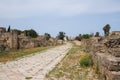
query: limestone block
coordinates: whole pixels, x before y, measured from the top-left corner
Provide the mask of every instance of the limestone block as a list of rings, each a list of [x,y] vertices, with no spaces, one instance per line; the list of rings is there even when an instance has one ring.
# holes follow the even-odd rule
[[[112,56],[113,55],[108,55],[101,53],[97,53],[99,64],[105,67],[109,70],[112,71],[120,71],[120,58]]]
[[[110,54],[116,57],[120,57],[120,48],[111,48],[107,50]]]
[[[120,71],[116,72],[117,71],[109,71],[107,74],[108,78],[107,76],[107,80],[120,80]]]

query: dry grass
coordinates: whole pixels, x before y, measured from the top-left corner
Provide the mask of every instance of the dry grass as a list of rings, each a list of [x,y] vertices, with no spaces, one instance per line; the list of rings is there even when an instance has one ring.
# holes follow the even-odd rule
[[[87,54],[82,51],[83,49],[83,47],[82,46],[78,46],[74,44],[73,48],[69,51],[63,60],[51,71],[46,75],[46,80],[94,80],[93,77],[94,79],[96,75],[93,73],[92,72],[92,67],[81,67],[80,64],[80,58],[85,54]]]
[[[42,47],[32,48],[26,49],[16,50],[12,50],[8,52],[0,52],[0,62],[4,62],[16,59],[27,55],[34,54],[34,53],[42,51],[53,47],[49,46],[47,47]]]

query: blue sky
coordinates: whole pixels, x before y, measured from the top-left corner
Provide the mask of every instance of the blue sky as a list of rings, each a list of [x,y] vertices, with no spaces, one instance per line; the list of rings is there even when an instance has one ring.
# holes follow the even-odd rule
[[[47,32],[51,34],[52,36],[56,36],[60,30],[66,32],[66,35],[75,36],[79,34],[100,32],[102,36],[103,32],[102,27],[109,23],[111,27],[111,31],[120,31],[120,0],[0,0],[0,25],[2,28],[2,26],[7,28],[10,24],[12,29],[18,29],[23,30],[27,29],[31,29],[31,28],[35,30],[40,34],[43,34]]]

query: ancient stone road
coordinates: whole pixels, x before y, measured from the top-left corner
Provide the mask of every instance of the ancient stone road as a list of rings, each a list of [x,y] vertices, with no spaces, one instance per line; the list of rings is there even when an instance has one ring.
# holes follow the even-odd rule
[[[34,55],[25,57],[26,58],[22,58],[16,61],[12,61],[4,63],[0,63],[0,80],[26,80],[30,78],[30,80],[44,80],[45,75],[51,70],[55,67],[55,65],[59,63],[64,56],[65,56],[68,51],[72,46],[70,43],[68,43],[65,45],[59,46],[48,50],[44,52],[38,53]]]

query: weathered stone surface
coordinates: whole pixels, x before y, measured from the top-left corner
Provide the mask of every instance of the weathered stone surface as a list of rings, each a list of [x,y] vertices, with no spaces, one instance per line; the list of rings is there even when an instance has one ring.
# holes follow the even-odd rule
[[[120,48],[110,48],[106,51],[109,51],[107,52],[114,56],[116,57],[120,57]]]
[[[30,80],[44,80],[45,75],[52,69],[54,68],[56,64],[58,64],[66,54],[72,46],[70,43],[65,44],[67,45],[58,46],[54,48],[48,50],[40,53],[39,52],[34,55],[31,55],[20,59],[15,61],[11,61],[4,63],[0,63],[0,80],[28,80],[30,79],[25,79],[27,78],[31,78]]]
[[[111,55],[105,55],[102,53],[97,53],[98,58],[97,56],[97,58],[100,63],[99,64],[105,67],[110,71],[120,71],[120,58],[117,58]]]
[[[107,46],[105,47],[112,48],[119,48],[120,46],[120,38],[112,38],[114,39],[108,39],[104,44]]]
[[[86,47],[86,49],[90,49],[91,50],[90,53],[92,57],[94,64],[99,68],[101,80],[120,80],[120,35],[117,35],[120,34],[120,32],[117,32],[117,34],[115,32],[114,36],[113,34],[106,38],[92,38],[86,41],[83,41],[82,45],[83,43]]]
[[[117,71],[109,71],[107,74],[107,80],[120,80],[120,71],[116,72]]]

